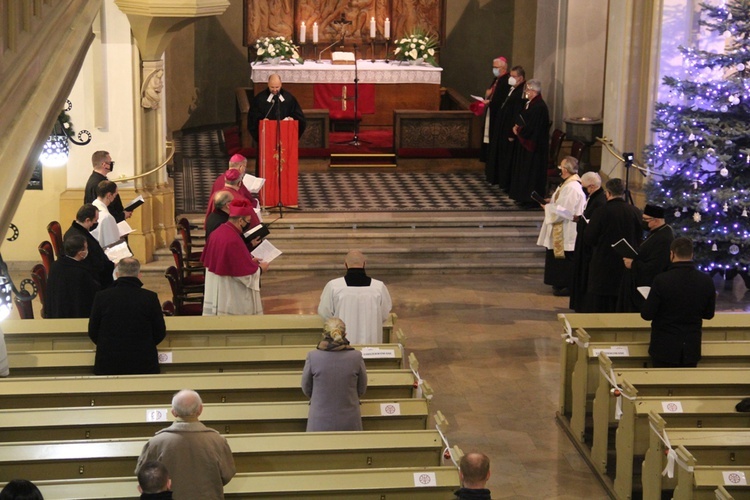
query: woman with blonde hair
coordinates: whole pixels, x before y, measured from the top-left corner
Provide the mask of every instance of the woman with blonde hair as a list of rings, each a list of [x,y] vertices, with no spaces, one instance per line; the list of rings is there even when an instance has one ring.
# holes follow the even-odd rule
[[[302,376],[302,392],[311,399],[307,425],[307,432],[324,431],[359,431],[363,429],[362,424],[359,398],[365,393],[367,385],[367,374],[361,352],[351,347],[346,339],[346,327],[341,319],[334,317],[325,321],[323,337],[316,350],[308,353]]]

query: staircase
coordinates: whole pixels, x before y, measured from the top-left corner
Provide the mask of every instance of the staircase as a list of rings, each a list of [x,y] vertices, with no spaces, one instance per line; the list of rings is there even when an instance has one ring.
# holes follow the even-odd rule
[[[451,273],[534,272],[544,268],[544,249],[536,245],[542,212],[402,213],[301,213],[289,212],[272,224],[269,240],[284,253],[272,265],[273,272],[291,272],[331,270],[342,270],[345,252],[352,249],[361,249],[368,258],[368,269],[393,272],[398,274]],[[158,250],[155,261],[144,266],[143,272],[163,272],[174,261],[168,250]],[[202,244],[202,230],[193,230],[194,244]],[[187,216],[196,225],[202,224],[203,215]],[[273,221],[279,215],[274,214],[263,217],[266,223]]]

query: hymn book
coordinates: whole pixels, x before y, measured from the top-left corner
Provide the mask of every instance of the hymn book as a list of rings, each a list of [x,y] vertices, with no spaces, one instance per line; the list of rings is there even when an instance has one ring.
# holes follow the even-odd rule
[[[283,253],[275,247],[269,240],[264,240],[259,246],[254,249],[251,253],[255,258],[263,261],[269,263]]]
[[[264,185],[266,179],[247,174],[246,173],[242,180],[243,185],[253,194],[257,194]]]
[[[267,226],[262,224],[259,224],[254,227],[250,229],[243,233],[244,238],[248,240],[252,240],[259,237],[264,238],[270,234],[270,231]]]
[[[134,230],[126,221],[127,220],[124,220],[116,224],[118,228],[119,233],[119,237],[122,238],[127,235],[135,231]]]
[[[108,259],[116,264],[122,259],[133,256],[126,242],[121,241],[113,245],[104,249],[105,254],[107,255]]]
[[[125,211],[132,211],[139,207],[145,203],[145,201],[141,195],[139,195],[126,206],[122,209]]]
[[[622,257],[632,259],[636,258],[638,255],[637,251],[623,238],[611,245],[614,250]]]

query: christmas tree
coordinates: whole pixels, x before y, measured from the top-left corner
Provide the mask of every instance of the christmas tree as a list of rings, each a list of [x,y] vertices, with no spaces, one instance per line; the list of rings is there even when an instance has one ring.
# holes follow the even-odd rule
[[[702,3],[700,25],[724,39],[724,51],[713,52],[692,47],[680,47],[685,74],[683,78],[664,76],[663,83],[669,90],[669,102],[657,102],[652,127],[655,142],[645,149],[646,162],[652,170],[651,181],[645,186],[649,202],[663,206],[667,209],[667,221],[674,228],[676,235],[691,238],[695,247],[695,260],[703,271],[746,274],[750,264],[750,108],[750,0],[729,0],[718,7]]]

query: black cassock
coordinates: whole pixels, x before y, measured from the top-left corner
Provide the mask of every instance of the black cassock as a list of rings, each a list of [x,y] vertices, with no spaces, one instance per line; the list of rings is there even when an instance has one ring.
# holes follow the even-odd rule
[[[516,122],[519,126],[518,139],[520,143],[519,154],[511,173],[510,197],[520,203],[532,203],[531,194],[533,190],[544,197],[546,182],[546,175],[549,153],[549,129],[550,125],[547,105],[542,99],[541,95],[536,95],[522,112]]]
[[[494,88],[490,97],[490,101],[485,110],[485,121],[489,115],[489,144],[482,143],[482,148],[480,154],[480,161],[487,162],[489,150],[496,136],[497,118],[497,113],[507,96],[510,88],[508,81],[510,76],[508,72],[503,75],[494,79],[489,88]],[[488,183],[493,176],[493,172],[487,169],[486,174]]]
[[[518,141],[512,130],[519,115],[524,108],[526,102],[523,98],[523,83],[507,91],[500,106],[496,111],[495,119],[490,123],[495,123],[495,127],[490,130],[490,140],[486,170],[488,174],[488,182],[499,185],[500,189],[508,189],[511,182],[511,171],[518,149]]]
[[[282,88],[279,92],[278,96],[269,100],[271,93],[269,89],[266,89],[255,96],[248,114],[248,129],[255,141],[259,143],[259,122],[265,118],[270,120],[283,119],[290,117],[299,122],[298,129],[299,137],[303,134],[306,124],[305,117],[301,108],[296,99],[293,95]]]
[[[588,224],[586,221],[590,221],[595,211],[605,205],[607,200],[603,188],[600,188],[590,195],[583,212],[583,217],[579,218],[577,225],[577,233],[574,251],[574,258],[572,282],[570,286],[570,308],[579,313],[586,312],[591,312],[586,310],[586,294],[588,278],[589,266],[593,251],[593,247],[584,242],[584,232]]]
[[[95,295],[100,289],[99,283],[95,280],[87,266],[83,263],[66,256],[63,256],[52,264],[47,284],[44,307],[45,318],[89,318]]]

